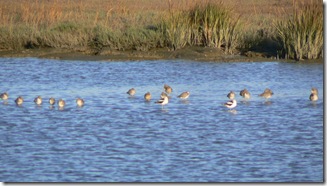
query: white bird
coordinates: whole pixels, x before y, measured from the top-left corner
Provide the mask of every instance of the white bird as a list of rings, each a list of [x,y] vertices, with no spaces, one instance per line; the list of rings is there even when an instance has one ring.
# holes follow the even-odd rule
[[[156,103],[162,105],[162,107],[167,104],[168,104],[168,97],[164,97],[155,102]]]
[[[233,99],[229,101],[225,103],[224,102],[224,106],[225,106],[230,109],[232,109],[236,107],[237,105],[237,101],[234,99]]]

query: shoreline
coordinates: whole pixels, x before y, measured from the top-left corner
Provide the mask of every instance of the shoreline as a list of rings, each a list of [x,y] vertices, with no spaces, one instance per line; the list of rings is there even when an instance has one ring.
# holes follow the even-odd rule
[[[314,62],[323,63],[324,59],[310,60],[305,60],[301,61],[281,59],[277,59],[262,52],[248,52],[245,54],[235,54],[233,55],[225,54],[223,50],[217,48],[213,48],[196,46],[185,47],[185,48],[173,51],[163,48],[155,49],[147,51],[137,51],[135,50],[121,51],[109,49],[103,49],[95,55],[91,50],[85,48],[77,49],[63,49],[47,48],[29,49],[25,49],[20,51],[14,50],[4,50],[0,51],[0,57],[3,58],[9,57],[10,58],[24,58],[31,57],[48,59],[67,60],[97,61],[129,61],[152,60],[177,60],[175,59],[188,60],[210,62],[270,62],[274,61],[287,62]]]

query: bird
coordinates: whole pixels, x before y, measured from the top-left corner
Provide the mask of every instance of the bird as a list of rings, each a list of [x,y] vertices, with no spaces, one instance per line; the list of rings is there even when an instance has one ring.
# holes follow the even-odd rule
[[[54,105],[55,104],[55,100],[52,96],[49,100],[50,105]]]
[[[84,106],[84,100],[81,98],[77,98],[76,101],[77,106],[81,107]]]
[[[173,90],[169,85],[165,84],[164,85],[164,89],[167,94],[170,94]]]
[[[230,109],[232,109],[236,107],[237,105],[237,101],[235,99],[231,99],[233,100],[230,100],[225,103],[224,102],[224,106]]]
[[[241,96],[246,99],[250,99],[251,95],[247,89],[244,89],[240,91],[240,96]]]
[[[63,108],[65,105],[65,101],[61,99],[59,99],[58,104],[59,107]]]
[[[133,88],[132,88],[130,89],[126,92],[126,93],[130,95],[130,96],[134,96],[136,92],[137,91]]]
[[[177,97],[183,99],[187,99],[190,95],[190,93],[191,92],[187,91],[182,93]]]
[[[263,97],[266,99],[267,99],[271,98],[274,93],[268,88],[266,88],[263,93],[258,96]]]
[[[7,92],[3,92],[5,93],[0,94],[0,98],[3,100],[8,100],[9,96]]]
[[[23,97],[19,96],[20,97],[16,98],[15,103],[18,105],[22,105],[24,101]]]
[[[231,100],[235,98],[235,94],[234,91],[230,91],[227,95],[227,97]]]
[[[169,96],[164,92],[162,92],[160,97],[162,98],[166,97],[169,98]]]
[[[310,101],[317,101],[318,99],[318,90],[316,88],[312,88],[311,91],[310,98],[309,96]]]
[[[34,100],[34,101],[37,105],[41,105],[42,103],[42,97],[41,96],[37,96]]]
[[[149,92],[148,92],[144,94],[144,98],[146,101],[150,101],[152,96],[151,97],[151,93]]]
[[[162,105],[162,107],[167,104],[168,104],[169,100],[168,102],[168,97],[163,97],[165,98],[162,98],[155,102],[156,103]]]

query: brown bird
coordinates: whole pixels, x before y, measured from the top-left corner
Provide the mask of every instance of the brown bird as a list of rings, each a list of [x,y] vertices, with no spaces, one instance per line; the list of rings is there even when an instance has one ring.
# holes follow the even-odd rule
[[[126,93],[130,95],[130,96],[134,96],[136,92],[137,91],[133,88],[132,88],[130,89],[126,92]]]
[[[150,92],[146,92],[148,93],[145,93],[144,98],[146,101],[150,101],[152,96],[151,97],[151,93]]]
[[[234,91],[230,91],[227,95],[227,97],[231,100],[235,98],[235,94]]]
[[[316,88],[312,88],[311,91],[310,98],[309,96],[310,101],[317,101],[318,99],[318,90]]]
[[[61,99],[59,99],[58,104],[59,107],[62,108],[65,106],[65,101]]]
[[[263,93],[258,96],[263,97],[266,99],[267,99],[271,98],[274,93],[268,88],[266,88]]]
[[[165,84],[164,85],[164,89],[167,94],[170,94],[173,90],[169,85]]]
[[[18,105],[22,105],[24,101],[24,100],[20,95],[15,101],[16,104]]]
[[[50,105],[54,105],[55,104],[55,100],[52,96],[49,100]]]
[[[3,92],[5,93],[0,94],[0,98],[3,100],[8,100],[9,96],[7,92]]]
[[[247,89],[244,89],[240,91],[240,96],[241,96],[246,99],[250,99],[251,95]]]
[[[190,96],[190,92],[188,91],[181,93],[178,97],[182,99],[186,99]]]
[[[81,107],[84,106],[84,100],[81,98],[77,98],[76,101],[77,106]]]
[[[34,101],[37,105],[41,105],[42,104],[42,100],[41,96],[37,96],[34,100]]]

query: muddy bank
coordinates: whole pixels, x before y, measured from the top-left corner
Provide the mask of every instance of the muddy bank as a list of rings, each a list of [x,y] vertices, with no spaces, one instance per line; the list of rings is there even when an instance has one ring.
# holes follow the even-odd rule
[[[52,59],[71,60],[103,61],[126,61],[149,60],[159,60],[180,59],[200,61],[234,62],[274,61],[279,60],[275,58],[277,57],[268,56],[264,53],[252,52],[248,52],[244,54],[227,55],[220,49],[215,48],[199,47],[186,47],[179,50],[174,51],[170,51],[167,49],[157,49],[149,51],[120,51],[107,49],[103,48],[100,52],[94,53],[87,49],[70,50],[66,49],[27,49],[20,51],[0,51],[0,57],[32,57]]]

